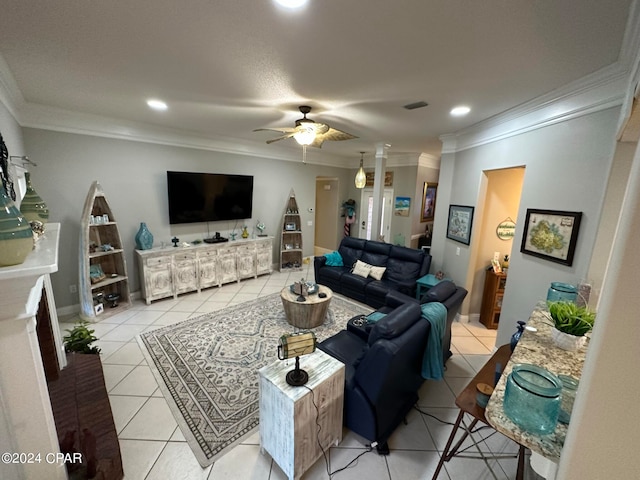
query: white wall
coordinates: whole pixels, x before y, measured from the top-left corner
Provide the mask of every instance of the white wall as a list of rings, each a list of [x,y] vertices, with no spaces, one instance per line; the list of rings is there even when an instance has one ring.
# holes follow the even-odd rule
[[[347,198],[346,186],[352,178],[346,169],[201,150],[35,129],[24,128],[24,141],[29,156],[38,163],[38,167],[32,169],[32,184],[50,208],[50,221],[61,223],[60,271],[51,277],[58,308],[78,304],[78,295],[69,293],[69,285],[78,284],[78,236],[83,205],[91,183],[96,179],[100,182],[118,223],[125,250],[131,291],[139,291],[139,281],[133,253],[135,248],[134,238],[141,222],[146,222],[158,247],[162,241],[171,246],[170,239],[175,235],[182,241],[201,239],[209,235],[206,224],[182,225],[169,226],[166,187],[166,171],[171,170],[254,175],[253,218],[246,222],[251,233],[259,219],[266,224],[266,234],[275,235],[274,261],[278,263],[280,236],[285,206],[291,187],[295,191],[303,222],[303,255],[313,255],[314,231],[315,225],[307,226],[308,221],[315,223],[315,216],[307,210],[315,205],[315,176],[328,176],[340,178],[340,198]],[[235,222],[210,222],[210,232],[220,231],[225,237],[234,228]],[[238,221],[236,230],[239,234],[244,222]]]
[[[441,174],[445,168],[452,169],[450,203],[477,206],[483,171],[526,165],[514,244],[519,247],[513,249],[496,345],[507,343],[515,328],[515,321],[528,318],[536,302],[545,298],[550,281],[576,282],[587,274],[600,218],[605,190],[615,146],[615,132],[620,109],[616,107],[596,112],[459,152],[443,155]],[[569,267],[520,253],[519,248],[527,208],[579,211],[583,213],[573,266]],[[451,240],[439,239],[444,272],[470,289],[474,273],[469,271],[478,227],[474,219],[470,248]],[[446,227],[446,216],[438,216],[437,211],[435,230],[444,234]],[[462,306],[462,314],[469,314],[468,301]],[[461,247],[460,255],[455,255],[456,247]]]
[[[640,441],[639,416],[636,402],[640,396],[640,379],[637,372],[640,356],[638,342],[640,338],[638,275],[640,268],[640,253],[637,240],[640,235],[640,151],[636,151],[628,182],[621,182],[620,186],[625,193],[619,222],[615,232],[611,232],[613,247],[595,325],[562,455],[557,478],[564,480],[603,479],[640,479],[640,457],[633,451]]]

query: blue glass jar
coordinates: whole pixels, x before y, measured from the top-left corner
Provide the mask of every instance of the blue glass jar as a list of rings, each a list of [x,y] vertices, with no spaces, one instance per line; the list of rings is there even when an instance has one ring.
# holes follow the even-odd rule
[[[547,295],[547,302],[554,301],[558,301],[575,302],[577,298],[578,292],[577,288],[572,285],[560,282],[552,282],[548,290]]]
[[[506,415],[523,430],[536,435],[546,435],[551,433],[555,430],[559,415],[562,387],[562,383],[558,377],[544,368],[528,364],[520,364],[514,366],[507,379],[504,397],[504,410]]]

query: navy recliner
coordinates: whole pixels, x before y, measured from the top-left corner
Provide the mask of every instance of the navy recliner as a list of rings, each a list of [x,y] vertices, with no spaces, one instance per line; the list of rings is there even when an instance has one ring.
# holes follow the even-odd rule
[[[418,392],[424,380],[422,376],[422,362],[431,328],[430,322],[422,318],[420,304],[417,300],[395,291],[387,293],[385,305],[380,311],[387,315],[374,324],[360,326],[359,317],[349,320],[346,329],[320,343],[317,347],[345,364],[344,423],[346,427],[368,440],[384,446],[395,429],[418,400]],[[448,309],[447,325],[448,337],[443,340],[443,358],[445,362],[450,356],[450,341],[451,323],[467,293],[465,289],[456,286],[451,282],[442,282],[428,291],[432,294],[424,301],[441,301]]]

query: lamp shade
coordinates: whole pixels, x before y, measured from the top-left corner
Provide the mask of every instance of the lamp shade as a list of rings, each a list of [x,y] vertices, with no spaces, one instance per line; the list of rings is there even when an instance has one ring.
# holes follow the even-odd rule
[[[314,141],[316,134],[315,130],[312,127],[306,128],[300,130],[294,134],[294,138],[298,144],[303,145],[310,145]]]
[[[356,188],[361,189],[365,187],[366,183],[366,176],[363,167],[363,158],[364,152],[361,152],[361,156],[359,169],[356,174],[355,179],[355,184]]]

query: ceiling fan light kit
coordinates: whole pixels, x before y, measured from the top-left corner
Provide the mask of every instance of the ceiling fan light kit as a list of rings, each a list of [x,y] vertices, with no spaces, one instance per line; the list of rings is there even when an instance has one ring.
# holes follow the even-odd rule
[[[355,184],[356,188],[361,189],[365,188],[366,182],[366,175],[363,168],[363,158],[364,152],[360,152],[361,154],[360,165],[355,177]]]
[[[304,117],[295,121],[295,127],[287,127],[265,128],[257,129],[253,131],[274,131],[284,134],[279,137],[265,141],[268,144],[292,137],[296,140],[298,144],[305,146],[307,145],[320,148],[325,140],[338,141],[353,139],[358,137],[351,134],[332,128],[328,125],[323,123],[318,123],[305,117],[311,110],[311,106],[300,106],[299,109]]]

